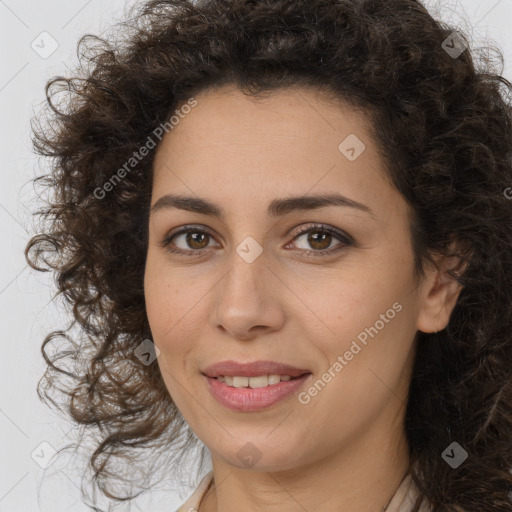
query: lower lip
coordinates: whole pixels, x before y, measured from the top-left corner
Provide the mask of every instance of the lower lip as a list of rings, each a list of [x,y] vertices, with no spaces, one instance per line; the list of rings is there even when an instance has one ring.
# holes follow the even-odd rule
[[[282,381],[277,384],[261,388],[237,388],[229,386],[215,378],[204,376],[208,383],[210,391],[216,400],[225,406],[233,410],[241,412],[250,412],[262,410],[288,397],[298,391],[312,374],[309,373],[295,379],[287,381]]]

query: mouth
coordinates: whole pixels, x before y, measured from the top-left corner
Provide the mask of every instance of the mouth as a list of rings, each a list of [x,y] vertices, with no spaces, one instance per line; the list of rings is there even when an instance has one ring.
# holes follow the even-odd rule
[[[201,372],[209,391],[219,404],[229,409],[239,412],[254,412],[269,408],[279,402],[284,403],[285,399],[299,392],[302,387],[310,380],[312,373],[309,369],[305,369],[283,363],[272,361],[257,361],[246,363],[239,362],[232,360],[227,360],[209,366]]]
[[[213,398],[221,405],[226,408],[239,413],[247,413],[268,410],[281,404],[285,404],[286,400],[299,393],[301,389],[308,385],[312,377],[312,372],[307,372],[297,376],[273,374],[252,377],[242,376],[223,376],[209,377],[203,374],[202,378],[205,380],[207,388]]]

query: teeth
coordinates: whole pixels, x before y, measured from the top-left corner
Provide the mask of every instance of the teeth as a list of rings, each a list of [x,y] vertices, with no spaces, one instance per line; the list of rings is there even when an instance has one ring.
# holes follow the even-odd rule
[[[238,376],[234,376],[233,379],[233,387],[238,387],[236,388],[244,387],[248,386],[249,382],[249,377]]]
[[[289,381],[292,377],[288,375],[279,375],[274,374],[270,375],[266,375],[254,377],[234,376],[218,376],[217,380],[223,382],[229,386],[239,388],[245,387],[256,388],[261,388],[277,384],[282,381]]]

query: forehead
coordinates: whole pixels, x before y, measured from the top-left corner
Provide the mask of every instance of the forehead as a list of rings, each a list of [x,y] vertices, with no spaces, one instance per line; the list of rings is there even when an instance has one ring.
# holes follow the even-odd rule
[[[367,117],[339,101],[329,100],[314,89],[283,89],[261,97],[248,96],[233,86],[225,86],[218,89],[204,91],[194,97],[197,102],[163,138],[154,160],[154,196],[172,192],[182,194],[225,198],[232,206],[249,198],[269,198],[260,204],[265,207],[276,197],[305,195],[309,191],[323,194],[340,193],[356,201],[380,203],[381,207],[391,207],[390,201],[400,200],[385,171],[385,164],[370,133],[370,125]]]
[[[221,87],[202,91],[194,97],[195,103],[194,108],[188,108],[187,113],[174,118],[177,122],[164,138],[159,148],[192,142],[189,137],[202,137],[201,142],[203,146],[237,145],[246,146],[248,151],[251,146],[264,144],[268,146],[278,146],[284,154],[289,145],[281,146],[282,141],[297,142],[306,150],[318,148],[324,145],[332,151],[337,151],[340,137],[358,133],[360,138],[371,144],[370,133],[371,124],[365,115],[342,101],[311,87],[281,89],[254,96],[245,94],[233,85],[226,85]],[[294,147],[295,153],[300,148]]]

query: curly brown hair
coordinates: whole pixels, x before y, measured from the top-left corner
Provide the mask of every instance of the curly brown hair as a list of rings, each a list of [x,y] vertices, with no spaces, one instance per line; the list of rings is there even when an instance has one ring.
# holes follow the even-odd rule
[[[138,447],[142,464],[149,448],[164,449],[167,456],[184,454],[197,440],[170,397],[157,364],[144,365],[134,353],[143,340],[151,339],[143,291],[154,148],[104,193],[106,183],[185,102],[203,90],[231,83],[252,96],[292,86],[312,86],[340,98],[367,115],[393,184],[412,207],[411,233],[418,276],[434,254],[459,256],[467,265],[462,274],[451,274],[463,287],[446,329],[436,334],[417,333],[417,352],[407,407],[405,427],[410,449],[410,470],[420,491],[437,511],[512,511],[512,206],[507,191],[512,184],[512,86],[495,66],[504,59],[482,52],[478,67],[470,48],[455,56],[447,51],[446,41],[469,44],[467,36],[431,16],[418,0],[152,0],[138,6],[136,13],[119,25],[121,38],[84,35],[78,44],[80,62],[74,78],[54,77],[46,83],[47,115],[33,119],[33,143],[37,154],[53,158],[51,171],[35,180],[53,196],[38,213],[46,228],[29,241],[24,254],[33,269],[55,272],[56,286],[74,315],[67,329],[49,333],[41,348],[48,367],[37,388],[41,399],[61,408],[52,395],[65,396],[66,411],[82,430],[97,428],[101,439],[89,461],[94,471],[93,481],[107,497],[120,500],[133,499],[133,493],[113,493],[110,484],[121,480],[120,470],[135,462]],[[468,460],[453,470],[440,455],[454,441],[468,451]],[[46,345],[62,339],[72,343],[50,356]],[[68,94],[57,106],[53,93],[64,91]],[[68,333],[75,325],[79,331],[74,337]]]

